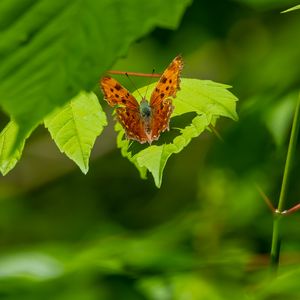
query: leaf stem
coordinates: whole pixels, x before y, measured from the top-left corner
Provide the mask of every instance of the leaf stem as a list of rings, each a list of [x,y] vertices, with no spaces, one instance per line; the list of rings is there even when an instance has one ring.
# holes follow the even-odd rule
[[[299,121],[300,99],[300,93],[299,95],[294,115],[293,122],[288,149],[288,150],[284,172],[282,182],[281,190],[277,209],[274,214],[273,227],[272,241],[271,252],[271,266],[273,270],[277,270],[279,262],[281,237],[280,228],[281,215],[284,210],[286,199],[287,189],[294,155],[296,147],[297,140],[299,129],[300,119]]]

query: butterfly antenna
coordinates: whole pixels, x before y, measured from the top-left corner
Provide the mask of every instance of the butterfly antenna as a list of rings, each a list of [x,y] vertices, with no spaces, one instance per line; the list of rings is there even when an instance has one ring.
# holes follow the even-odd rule
[[[130,78],[127,72],[125,74],[135,89],[143,100],[143,97],[140,92],[139,90],[132,79]]]

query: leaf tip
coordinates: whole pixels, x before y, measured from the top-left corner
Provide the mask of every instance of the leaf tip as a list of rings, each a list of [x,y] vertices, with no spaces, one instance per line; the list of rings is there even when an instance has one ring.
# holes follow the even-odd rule
[[[88,164],[83,164],[85,165],[78,165],[82,173],[85,175],[88,173],[89,169],[89,168]]]
[[[289,12],[300,9],[300,5],[296,5],[296,6],[290,8],[280,12],[281,14]]]
[[[153,180],[155,181],[155,185],[159,190],[161,188],[162,180],[158,180],[160,181]]]
[[[5,169],[0,168],[0,172],[2,176],[4,176],[9,172],[5,171]]]

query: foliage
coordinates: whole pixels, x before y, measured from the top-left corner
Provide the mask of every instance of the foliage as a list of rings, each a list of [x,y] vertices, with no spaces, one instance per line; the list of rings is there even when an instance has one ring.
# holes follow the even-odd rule
[[[237,120],[237,116],[235,108],[236,97],[226,90],[229,86],[224,85],[208,81],[203,81],[192,79],[184,79],[178,97],[174,100],[175,108],[173,116],[177,119],[177,123],[171,123],[171,131],[169,135],[170,142],[166,144],[162,137],[159,145],[155,145],[143,147],[139,151],[139,145],[132,145],[131,141],[122,139],[124,132],[118,125],[119,130],[118,145],[122,150],[122,154],[127,157],[136,165],[140,172],[142,177],[145,177],[147,169],[152,173],[157,187],[161,186],[163,170],[169,157],[174,153],[178,153],[189,143],[191,139],[198,136],[207,128],[214,123],[219,116],[225,116]],[[96,96],[92,93],[82,92],[61,108],[58,108],[44,120],[45,125],[61,152],[63,152],[79,166],[83,173],[87,173],[90,154],[96,138],[102,131],[104,126],[107,125],[105,113],[103,112]],[[0,166],[3,176],[10,171],[21,157],[25,142],[25,138],[18,144],[18,148],[11,150],[18,135],[18,125],[11,121],[8,126],[3,130],[0,139],[2,147]],[[179,116],[189,113],[197,113],[189,120],[180,120]],[[141,92],[145,92],[149,90],[147,85]],[[154,87],[151,84],[150,89]]]
[[[51,111],[57,106],[69,100],[66,106],[56,110],[55,114],[45,119],[45,123],[59,148],[78,164],[83,172],[87,173],[89,156],[95,137],[100,133],[105,122],[100,114],[100,106],[94,103],[92,107],[84,113],[82,109],[72,109],[73,104],[88,108],[83,97],[74,101],[69,99],[80,89],[90,90],[99,79],[99,74],[103,73],[128,47],[133,40],[144,34],[157,24],[161,26],[171,28],[175,27],[184,8],[190,1],[173,1],[171,6],[168,2],[161,3],[153,1],[142,8],[136,5],[134,0],[129,1],[119,9],[118,2],[99,2],[91,0],[84,3],[80,1],[71,2],[61,1],[54,3],[44,1],[25,6],[23,12],[19,11],[19,1],[14,2],[2,1],[0,8],[0,13],[4,18],[2,22],[2,41],[0,52],[3,61],[0,67],[0,100],[3,107],[14,120],[3,131],[1,135],[0,169],[3,175],[9,172],[15,165],[20,158],[25,142],[35,126]],[[172,10],[171,18],[165,18],[165,12],[167,7]],[[19,16],[18,22],[13,23],[14,15],[6,12],[14,12]],[[92,40],[94,47],[84,47]],[[86,117],[85,122],[79,122],[82,118],[82,112]],[[20,65],[16,72],[10,72]],[[105,10],[105,18],[100,17]],[[107,32],[100,28],[110,28]],[[137,20],[142,17],[142,23]],[[30,21],[36,19],[36,23]]]
[[[0,179],[0,299],[15,300],[69,300],[104,300],[231,299],[299,299],[299,213],[281,217],[281,258],[277,276],[270,276],[269,266],[273,216],[254,186],[259,185],[275,207],[279,196],[295,105],[299,93],[300,79],[300,41],[297,37],[300,25],[299,10],[286,14],[279,13],[299,3],[294,0],[241,0],[213,2],[209,1],[95,1],[1,0],[0,5],[1,58],[0,63],[0,100],[6,113],[24,110],[28,99],[31,110],[20,119],[0,112],[0,126],[4,129],[0,135],[1,172],[9,172],[22,152],[24,138],[32,131],[17,167]],[[116,146],[116,135],[110,113],[96,84],[105,69],[149,73],[155,67],[155,73],[161,73],[170,59],[180,53],[184,56],[183,88],[192,77],[203,92],[206,79],[222,93],[230,95],[232,105],[229,111],[223,109],[215,112],[217,119],[212,124],[222,137],[222,141],[206,130],[194,139],[177,155],[171,155],[165,168],[161,187],[157,189],[151,180],[141,180],[131,162],[121,156]],[[91,130],[86,153],[106,122],[104,113],[96,102],[95,93],[108,119],[102,135],[95,140],[86,176],[59,151],[51,138],[45,126],[38,126],[46,117],[67,111],[60,121],[67,120],[70,100],[93,104],[81,106],[77,111],[99,120]],[[193,120],[205,120],[209,106],[172,116],[170,132],[162,134],[161,139],[150,146],[133,143],[122,150],[125,155],[138,155],[146,148],[173,145],[177,135],[183,135]],[[59,56],[46,57],[59,43],[57,39],[42,35],[53,27],[59,32],[67,27],[78,42],[65,47],[67,60],[58,66]],[[299,203],[300,188],[299,181],[300,158],[298,142],[290,171],[290,182],[286,190],[286,209]],[[185,111],[184,101],[197,101],[194,97],[181,98],[180,92],[174,102],[177,110]],[[99,31],[104,38],[117,40],[105,43],[84,38]],[[132,27],[125,34],[124,20],[113,17],[109,9],[121,14]],[[69,6],[81,10],[76,19],[66,18]],[[232,122],[235,103],[233,94],[238,96],[238,122]],[[149,85],[149,78],[134,79],[137,87]],[[105,45],[116,45],[115,52],[103,54]],[[82,167],[88,167],[84,156],[75,154]],[[126,87],[130,87],[125,75],[116,79]],[[125,144],[121,130],[117,140]],[[107,13],[97,10],[107,4]],[[63,92],[67,92],[66,98],[55,98]],[[76,98],[80,91],[89,97]],[[92,52],[98,58],[85,59]],[[226,86],[216,82],[226,83],[232,87],[229,92]],[[115,33],[108,36],[109,28],[114,28]],[[52,77],[41,77],[43,70]],[[63,90],[68,84],[73,86],[70,90]],[[98,24],[115,25],[102,28]],[[37,66],[44,56],[46,62]],[[75,117],[81,124],[85,119]],[[188,140],[194,135],[187,132]],[[7,99],[3,93],[7,86]],[[29,119],[40,114],[41,118]]]

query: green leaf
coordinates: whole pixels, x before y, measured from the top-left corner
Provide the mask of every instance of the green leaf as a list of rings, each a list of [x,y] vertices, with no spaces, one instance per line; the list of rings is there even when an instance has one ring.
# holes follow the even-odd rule
[[[184,78],[181,82],[181,90],[177,93],[177,97],[173,101],[175,109],[170,122],[170,131],[162,134],[159,140],[151,145],[140,145],[139,143],[126,140],[124,135],[124,131],[120,124],[116,124],[116,130],[119,132],[117,142],[123,156],[128,158],[132,162],[133,162],[140,172],[142,178],[146,178],[147,170],[151,172],[157,187],[161,187],[163,171],[168,160],[171,155],[179,152],[190,143],[191,139],[200,135],[209,125],[213,125],[218,117],[222,116],[237,120],[236,105],[237,98],[227,90],[230,86],[206,80],[188,79]],[[148,89],[147,99],[156,84],[151,84]],[[146,94],[147,86],[139,90],[142,95]],[[138,97],[138,92],[133,92],[134,96]]]
[[[10,255],[2,256],[0,260],[0,279],[19,278],[25,278],[39,280],[47,280],[55,278],[59,276],[63,273],[63,266],[61,262],[50,256],[43,253],[35,252],[25,252]]]
[[[79,93],[80,90],[92,90],[103,73],[112,66],[116,59],[124,55],[132,42],[145,35],[158,26],[173,29],[177,27],[184,10],[192,0],[161,0],[144,1],[142,6],[140,0],[129,0],[125,1],[113,0],[73,0],[48,1],[22,0],[1,0],[0,8],[0,104],[4,109],[19,125],[23,132],[38,123],[56,107],[62,105]]]
[[[17,123],[13,121],[10,121],[0,134],[0,170],[2,175],[6,175],[9,171],[13,169],[21,157],[22,153],[25,143],[26,138],[29,136],[32,131],[32,129],[26,134],[24,134],[25,138],[17,141],[17,137],[19,132],[19,127]]]
[[[238,116],[236,112],[236,103],[237,99],[232,93],[227,90],[231,86],[227,85],[218,83],[208,80],[189,79],[185,78],[181,80],[181,89],[174,100],[175,108],[173,116],[180,115],[190,112],[195,112],[198,114],[203,114],[217,117],[222,116],[230,118],[236,121],[238,120]]]
[[[285,13],[300,9],[300,5],[297,5],[284,11],[281,12],[284,13]]]
[[[101,134],[103,128],[107,123],[106,116],[101,107],[95,94],[91,93],[82,92],[64,106],[56,110],[45,119],[44,123],[61,152],[63,152],[79,166],[83,173],[87,174],[90,153],[95,141],[96,137]]]

